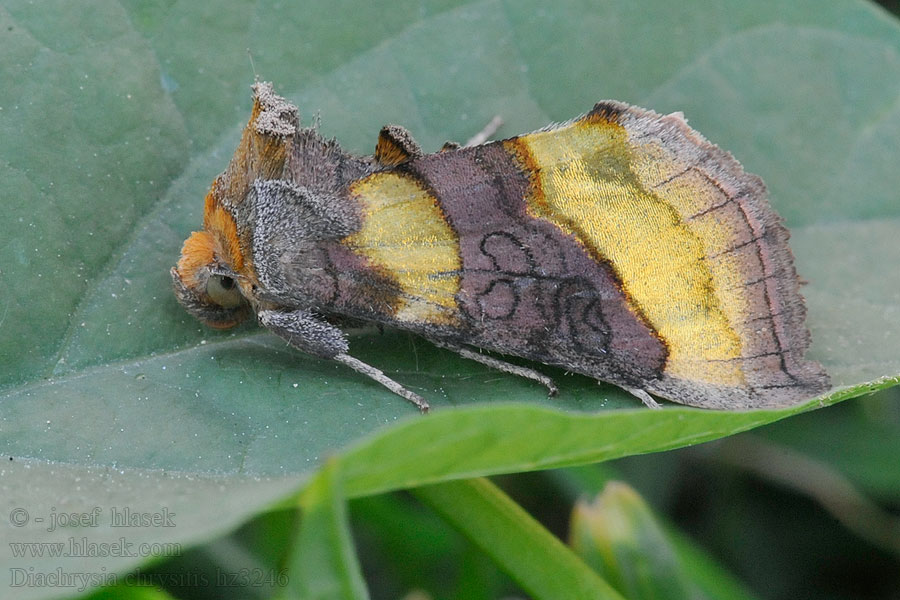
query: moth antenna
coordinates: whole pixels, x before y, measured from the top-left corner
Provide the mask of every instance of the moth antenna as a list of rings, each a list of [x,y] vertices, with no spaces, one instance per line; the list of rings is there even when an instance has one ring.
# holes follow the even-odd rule
[[[488,141],[504,123],[503,118],[499,115],[495,115],[483,128],[483,129],[470,138],[465,144],[466,147],[480,145]]]
[[[253,74],[255,83],[259,83],[259,77],[253,60],[251,48],[250,50],[249,46],[246,50],[248,55],[248,57]]]

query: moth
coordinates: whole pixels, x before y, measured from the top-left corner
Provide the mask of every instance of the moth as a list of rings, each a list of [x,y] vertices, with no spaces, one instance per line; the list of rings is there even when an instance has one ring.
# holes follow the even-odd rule
[[[254,313],[260,324],[302,352],[337,361],[371,378],[425,411],[428,402],[376,368],[353,357],[340,324],[346,318],[412,331],[440,347],[505,372],[535,380],[556,394],[554,382],[536,369],[509,363],[498,356],[510,355],[576,372],[624,388],[652,407],[659,406],[650,394],[686,405],[717,409],[739,409],[788,406],[829,389],[829,378],[820,364],[804,358],[810,339],[787,231],[769,204],[763,182],[689,126],[680,114],[663,115],[614,101],[602,101],[581,117],[524,135],[468,147],[448,143],[437,153],[425,154],[404,127],[384,126],[371,156],[352,156],[313,127],[301,127],[298,109],[276,94],[269,83],[254,84],[252,113],[233,158],[206,195],[202,230],[190,234],[171,273],[177,298],[189,312],[211,327],[228,329]]]

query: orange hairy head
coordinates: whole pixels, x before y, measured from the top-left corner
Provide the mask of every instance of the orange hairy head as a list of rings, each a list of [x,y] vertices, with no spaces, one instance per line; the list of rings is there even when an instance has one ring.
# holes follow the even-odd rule
[[[185,242],[177,266],[171,270],[176,297],[186,310],[211,327],[223,329],[233,327],[245,319],[249,313],[249,303],[242,295],[236,280],[237,276],[230,254],[223,246],[228,246],[228,238],[222,243],[221,238],[208,230],[192,232]],[[234,239],[236,244],[236,233]]]

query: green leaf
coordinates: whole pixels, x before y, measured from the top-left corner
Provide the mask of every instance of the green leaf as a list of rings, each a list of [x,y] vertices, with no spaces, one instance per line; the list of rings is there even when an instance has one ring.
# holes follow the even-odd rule
[[[308,486],[301,497],[302,514],[298,536],[293,546],[286,579],[285,597],[293,597],[315,599],[366,599],[368,595],[357,560],[348,524],[345,503],[341,494],[340,481],[336,462],[331,461]]]
[[[900,30],[896,21],[862,0],[776,2],[635,3],[619,0],[405,2],[385,14],[362,0],[301,8],[278,2],[160,3],[102,0],[30,2],[11,0],[1,6],[0,103],[0,193],[6,213],[0,225],[0,359],[0,515],[18,507],[46,517],[50,510],[80,512],[126,504],[149,513],[167,508],[180,516],[176,528],[129,531],[129,541],[196,543],[236,525],[308,479],[329,455],[339,456],[352,495],[459,477],[578,464],[709,440],[900,382],[900,292],[891,273],[900,259],[897,147],[900,142]],[[200,327],[173,300],[168,274],[184,238],[200,225],[203,193],[230,157],[249,111],[250,47],[258,73],[299,105],[305,122],[320,113],[324,130],[355,152],[370,152],[382,123],[403,122],[429,150],[449,139],[463,140],[500,113],[508,136],[577,115],[607,96],[664,111],[683,110],[694,126],[768,181],[774,205],[787,219],[805,288],[814,343],[809,355],[827,365],[838,391],[807,406],[780,412],[721,414],[671,407],[651,414],[620,390],[549,369],[561,385],[561,398],[548,400],[540,387],[468,362],[404,333],[354,335],[351,351],[426,397],[436,408],[428,419],[377,385],[337,365],[300,355],[251,325],[225,334]],[[4,535],[24,541],[65,541],[71,533],[30,524]],[[16,558],[1,548],[0,568],[54,569],[60,561]],[[118,557],[94,561],[112,573],[149,557]],[[92,540],[113,542],[119,535],[106,521],[89,531]],[[54,590],[29,586],[20,597],[44,597]]]
[[[848,390],[792,409],[776,411],[721,412],[669,407],[660,413],[643,409],[600,412],[596,414],[568,413],[531,405],[480,406],[464,411],[446,411],[429,415],[427,419],[408,419],[385,434],[369,438],[347,451],[342,458],[345,493],[352,497],[416,486],[448,479],[573,466],[696,444],[750,429],[816,407],[839,401],[857,392]]]
[[[185,550],[185,540],[196,540],[225,534],[238,522],[249,519],[264,506],[297,488],[300,479],[242,478],[127,468],[97,467],[16,459],[11,461],[4,456],[0,465],[0,484],[3,573],[0,582],[6,596],[10,585],[16,598],[57,597],[61,590],[74,594],[96,585],[121,583],[127,587],[143,584],[140,576],[116,578],[117,573],[137,563],[180,556]],[[112,511],[122,516],[126,510],[133,514],[168,515],[170,521],[147,527],[111,527]],[[55,586],[53,580],[29,584],[29,575],[54,577],[58,570],[68,577]],[[108,548],[107,555],[88,556],[92,548]],[[118,546],[125,551],[111,550]]]
[[[622,598],[570,550],[486,478],[443,483],[411,490],[415,496],[430,506],[452,525],[495,560],[531,597],[548,599],[566,597],[617,600]]]

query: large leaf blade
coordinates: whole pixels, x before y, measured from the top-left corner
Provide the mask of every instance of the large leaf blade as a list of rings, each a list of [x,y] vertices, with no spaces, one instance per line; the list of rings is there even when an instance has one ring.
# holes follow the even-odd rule
[[[42,507],[42,497],[64,496],[87,471],[120,470],[167,490],[170,472],[182,477],[216,477],[220,486],[181,491],[169,503],[183,512],[214,506],[219,519],[177,529],[168,540],[198,541],[236,523],[305,479],[329,455],[346,451],[347,490],[356,495],[450,478],[572,464],[696,443],[796,413],[717,414],[670,407],[660,413],[604,411],[635,406],[634,400],[619,390],[560,373],[561,398],[549,401],[539,387],[467,362],[404,334],[353,337],[353,352],[427,396],[437,408],[432,421],[370,382],[331,364],[300,355],[252,326],[225,335],[204,329],[176,306],[166,275],[183,238],[200,223],[201,200],[210,179],[226,164],[249,107],[245,47],[265,49],[255,56],[261,75],[277,74],[278,89],[298,102],[305,119],[320,109],[325,130],[357,152],[370,152],[376,130],[385,120],[405,123],[432,150],[446,139],[465,139],[497,112],[505,116],[508,135],[574,116],[602,97],[615,97],[661,110],[685,110],[693,125],[768,180],[776,208],[788,219],[810,309],[811,356],[827,365],[840,389],[825,404],[896,383],[900,368],[900,286],[888,275],[898,261],[896,171],[889,160],[897,143],[897,71],[900,28],[864,1],[747,4],[730,0],[680,8],[662,1],[636,9],[628,2],[558,2],[552,11],[532,3],[478,2],[431,6],[353,39],[374,17],[345,5],[330,38],[315,38],[320,62],[294,69],[285,58],[306,56],[295,46],[303,24],[278,12],[274,4],[152,7],[88,0],[50,10],[12,1],[0,8],[0,31],[6,32],[0,74],[14,84],[0,89],[0,192],[10,213],[0,225],[0,355],[0,450],[45,482],[30,495],[16,496],[25,506]],[[72,511],[124,500],[101,481],[65,505]],[[260,476],[277,482],[241,507],[216,502],[222,491],[253,485]],[[414,457],[433,455],[439,449],[460,460],[417,464]],[[6,469],[2,485],[19,486],[29,478]],[[631,427],[628,437],[603,437],[610,424]],[[799,76],[816,94],[794,93]],[[395,429],[385,429],[404,415],[409,420]]]

